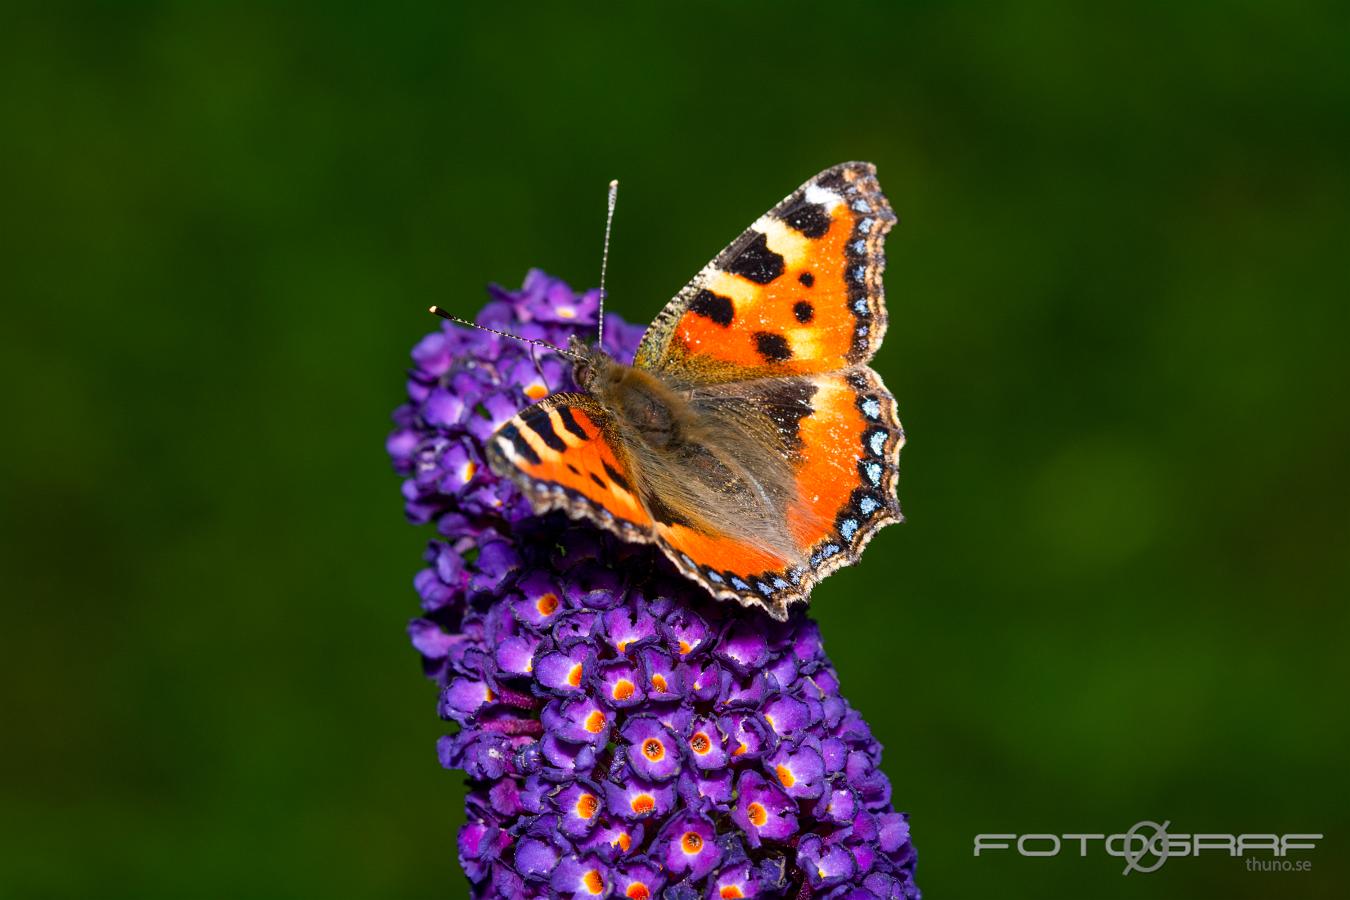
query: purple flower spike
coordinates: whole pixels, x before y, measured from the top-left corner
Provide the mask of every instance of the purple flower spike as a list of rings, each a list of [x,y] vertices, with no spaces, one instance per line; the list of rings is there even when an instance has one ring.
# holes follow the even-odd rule
[[[880,770],[881,750],[865,721],[845,700],[815,624],[799,609],[784,623],[712,598],[681,576],[650,546],[626,543],[559,514],[537,517],[515,484],[487,466],[483,443],[522,408],[553,392],[575,390],[569,361],[531,345],[446,324],[415,345],[407,384],[408,402],[397,410],[387,445],[410,522],[435,526],[422,569],[413,580],[422,611],[407,627],[410,639],[439,690],[438,713],[458,727],[435,748],[442,765],[465,772],[470,784],[456,850],[473,898],[614,898],[618,900],[727,900],[731,898],[918,898],[908,818],[891,807],[891,784]],[[558,346],[594,336],[599,293],[579,293],[534,269],[520,292],[494,288],[478,323]],[[610,315],[605,323],[605,348],[623,362],[631,361],[643,332]]]

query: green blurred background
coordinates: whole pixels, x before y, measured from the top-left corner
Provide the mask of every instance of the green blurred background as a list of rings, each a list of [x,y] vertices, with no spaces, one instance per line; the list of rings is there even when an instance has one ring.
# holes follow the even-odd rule
[[[910,523],[883,532],[862,561],[816,591],[814,608],[850,696],[882,739],[898,806],[911,812],[928,897],[1341,897],[1346,887],[1348,637],[1346,264],[1350,254],[1350,21],[1338,4],[1135,5],[1086,11],[1040,4],[644,5],[639,9],[313,5],[284,7],[109,3],[0,12],[3,440],[3,593],[0,897],[460,897],[453,838],[461,819],[459,778],[436,767],[434,696],[404,635],[426,533],[407,526],[383,446],[411,344],[431,327],[430,301],[471,314],[491,280],[515,286],[530,265],[590,286],[598,269],[606,181],[623,180],[610,267],[614,308],[644,322],[727,240],[806,177],[842,159],[872,159],[902,222],[888,242],[891,329],[878,361],[910,432],[900,492]],[[1171,820],[1174,832],[1325,832],[1310,874],[1248,873],[1239,860],[1208,856],[1122,879],[1117,859],[972,857],[976,832],[1120,832],[1140,819]]]

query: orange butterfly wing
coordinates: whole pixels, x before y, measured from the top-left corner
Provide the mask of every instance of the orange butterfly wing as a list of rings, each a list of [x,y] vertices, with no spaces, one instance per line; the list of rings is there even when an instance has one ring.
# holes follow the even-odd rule
[[[661,312],[643,337],[634,363],[675,381],[704,384],[831,371],[868,362],[879,347],[887,325],[882,282],[884,237],[896,219],[876,179],[873,165],[848,162],[820,173],[767,213],[717,256]]]
[[[845,163],[820,173],[771,210],[706,266],[664,309],[644,335],[635,363],[698,395],[732,393],[749,410],[767,410],[781,434],[784,465],[792,468],[796,494],[787,511],[787,529],[797,549],[796,559],[772,554],[732,534],[709,534],[657,520],[658,542],[682,572],[720,597],[762,607],[781,619],[790,604],[805,600],[814,584],[838,568],[853,563],[879,527],[903,520],[896,495],[899,454],[905,440],[894,400],[878,375],[866,365],[881,344],[887,321],[882,282],[884,237],[896,220],[869,163]]]
[[[486,446],[489,464],[499,476],[510,478],[527,495],[536,510],[562,509],[574,518],[588,518],[630,542],[652,542],[652,519],[635,491],[629,465],[616,440],[610,415],[589,395],[573,393],[553,394],[520,412],[498,430]]]
[[[783,379],[767,379],[734,385],[734,405],[749,419],[757,411],[768,414],[782,437],[783,465],[792,469],[793,497],[785,510],[786,530],[797,552],[786,555],[769,553],[736,534],[709,534],[681,524],[656,521],[657,542],[685,575],[704,585],[714,596],[764,608],[777,618],[784,618],[790,605],[806,600],[813,586],[836,569],[855,562],[878,528],[903,520],[896,495],[899,455],[905,440],[893,398],[874,371],[862,365],[841,371]]]

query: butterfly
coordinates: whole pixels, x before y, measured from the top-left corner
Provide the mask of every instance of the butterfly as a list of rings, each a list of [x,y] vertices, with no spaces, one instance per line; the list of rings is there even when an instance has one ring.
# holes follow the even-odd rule
[[[765,610],[780,621],[829,573],[855,562],[877,529],[902,520],[896,493],[899,454],[905,439],[894,399],[868,364],[882,341],[887,321],[882,282],[884,237],[896,220],[869,163],[849,162],[822,171],[770,210],[705,266],[661,311],[644,334],[631,367],[573,336],[567,351],[580,392],[554,393],[520,412],[489,440],[486,453],[492,470],[519,486],[537,512],[560,509],[632,541],[658,545],[679,571],[718,598]]]

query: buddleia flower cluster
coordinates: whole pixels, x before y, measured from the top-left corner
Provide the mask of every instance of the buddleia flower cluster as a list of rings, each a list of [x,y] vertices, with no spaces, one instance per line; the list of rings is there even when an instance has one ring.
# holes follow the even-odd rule
[[[438,741],[440,762],[467,775],[466,823],[458,834],[458,856],[475,897],[530,898],[918,898],[908,817],[893,810],[890,783],[880,769],[881,749],[860,714],[845,701],[815,623],[799,610],[779,624],[761,613],[713,600],[646,545],[629,544],[560,513],[537,517],[512,483],[491,473],[484,458],[484,442],[522,407],[552,392],[575,389],[566,360],[526,343],[447,324],[415,345],[406,403],[397,410],[387,448],[400,475],[408,519],[437,530],[415,582],[423,610],[408,629],[428,676],[440,686],[439,714],[459,727]],[[577,294],[561,281],[532,270],[518,292],[494,288],[478,324],[564,347],[571,334],[594,335],[599,293]],[[631,361],[642,331],[611,315],[606,318],[605,349],[621,361]]]

